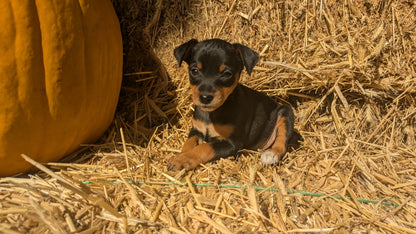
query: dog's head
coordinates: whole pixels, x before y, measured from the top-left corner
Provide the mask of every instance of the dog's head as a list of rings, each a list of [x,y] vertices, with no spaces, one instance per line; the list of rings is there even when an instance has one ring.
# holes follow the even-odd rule
[[[193,39],[174,49],[174,55],[180,66],[183,60],[189,65],[189,76],[192,92],[193,102],[204,111],[213,111],[222,105],[238,84],[240,74],[244,67],[249,75],[256,64],[259,57],[257,53],[245,46],[237,43],[231,44],[223,40],[217,39],[206,40],[199,42]]]

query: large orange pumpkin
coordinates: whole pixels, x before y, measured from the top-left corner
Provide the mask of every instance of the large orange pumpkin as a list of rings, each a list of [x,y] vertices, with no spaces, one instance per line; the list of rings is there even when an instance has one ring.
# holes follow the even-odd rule
[[[40,162],[54,161],[75,150],[83,143],[95,142],[104,132],[112,121],[117,103],[121,84],[122,72],[122,41],[118,19],[109,0],[0,0],[0,176],[12,175],[29,169],[30,165],[19,156],[23,153]]]

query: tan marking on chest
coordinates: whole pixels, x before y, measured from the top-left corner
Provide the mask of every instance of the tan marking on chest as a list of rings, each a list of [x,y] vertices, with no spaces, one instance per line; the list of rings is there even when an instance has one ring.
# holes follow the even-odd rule
[[[209,137],[221,139],[225,139],[229,138],[232,133],[233,133],[235,128],[233,125],[221,124],[207,124],[201,121],[193,119],[193,127],[204,134],[204,135],[208,135]]]

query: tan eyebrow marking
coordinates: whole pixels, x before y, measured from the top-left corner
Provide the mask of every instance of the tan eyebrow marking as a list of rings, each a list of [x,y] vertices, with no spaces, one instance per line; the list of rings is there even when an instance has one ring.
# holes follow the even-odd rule
[[[219,71],[220,73],[224,71],[226,67],[225,65],[220,65],[219,67]]]

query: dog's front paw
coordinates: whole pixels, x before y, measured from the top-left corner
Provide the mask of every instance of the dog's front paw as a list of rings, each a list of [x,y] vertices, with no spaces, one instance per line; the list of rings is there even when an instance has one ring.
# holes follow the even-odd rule
[[[188,170],[196,168],[200,163],[202,163],[198,155],[195,155],[191,153],[187,152],[183,153],[181,153],[172,158],[169,164],[169,169],[172,170],[180,170],[184,168]]]

